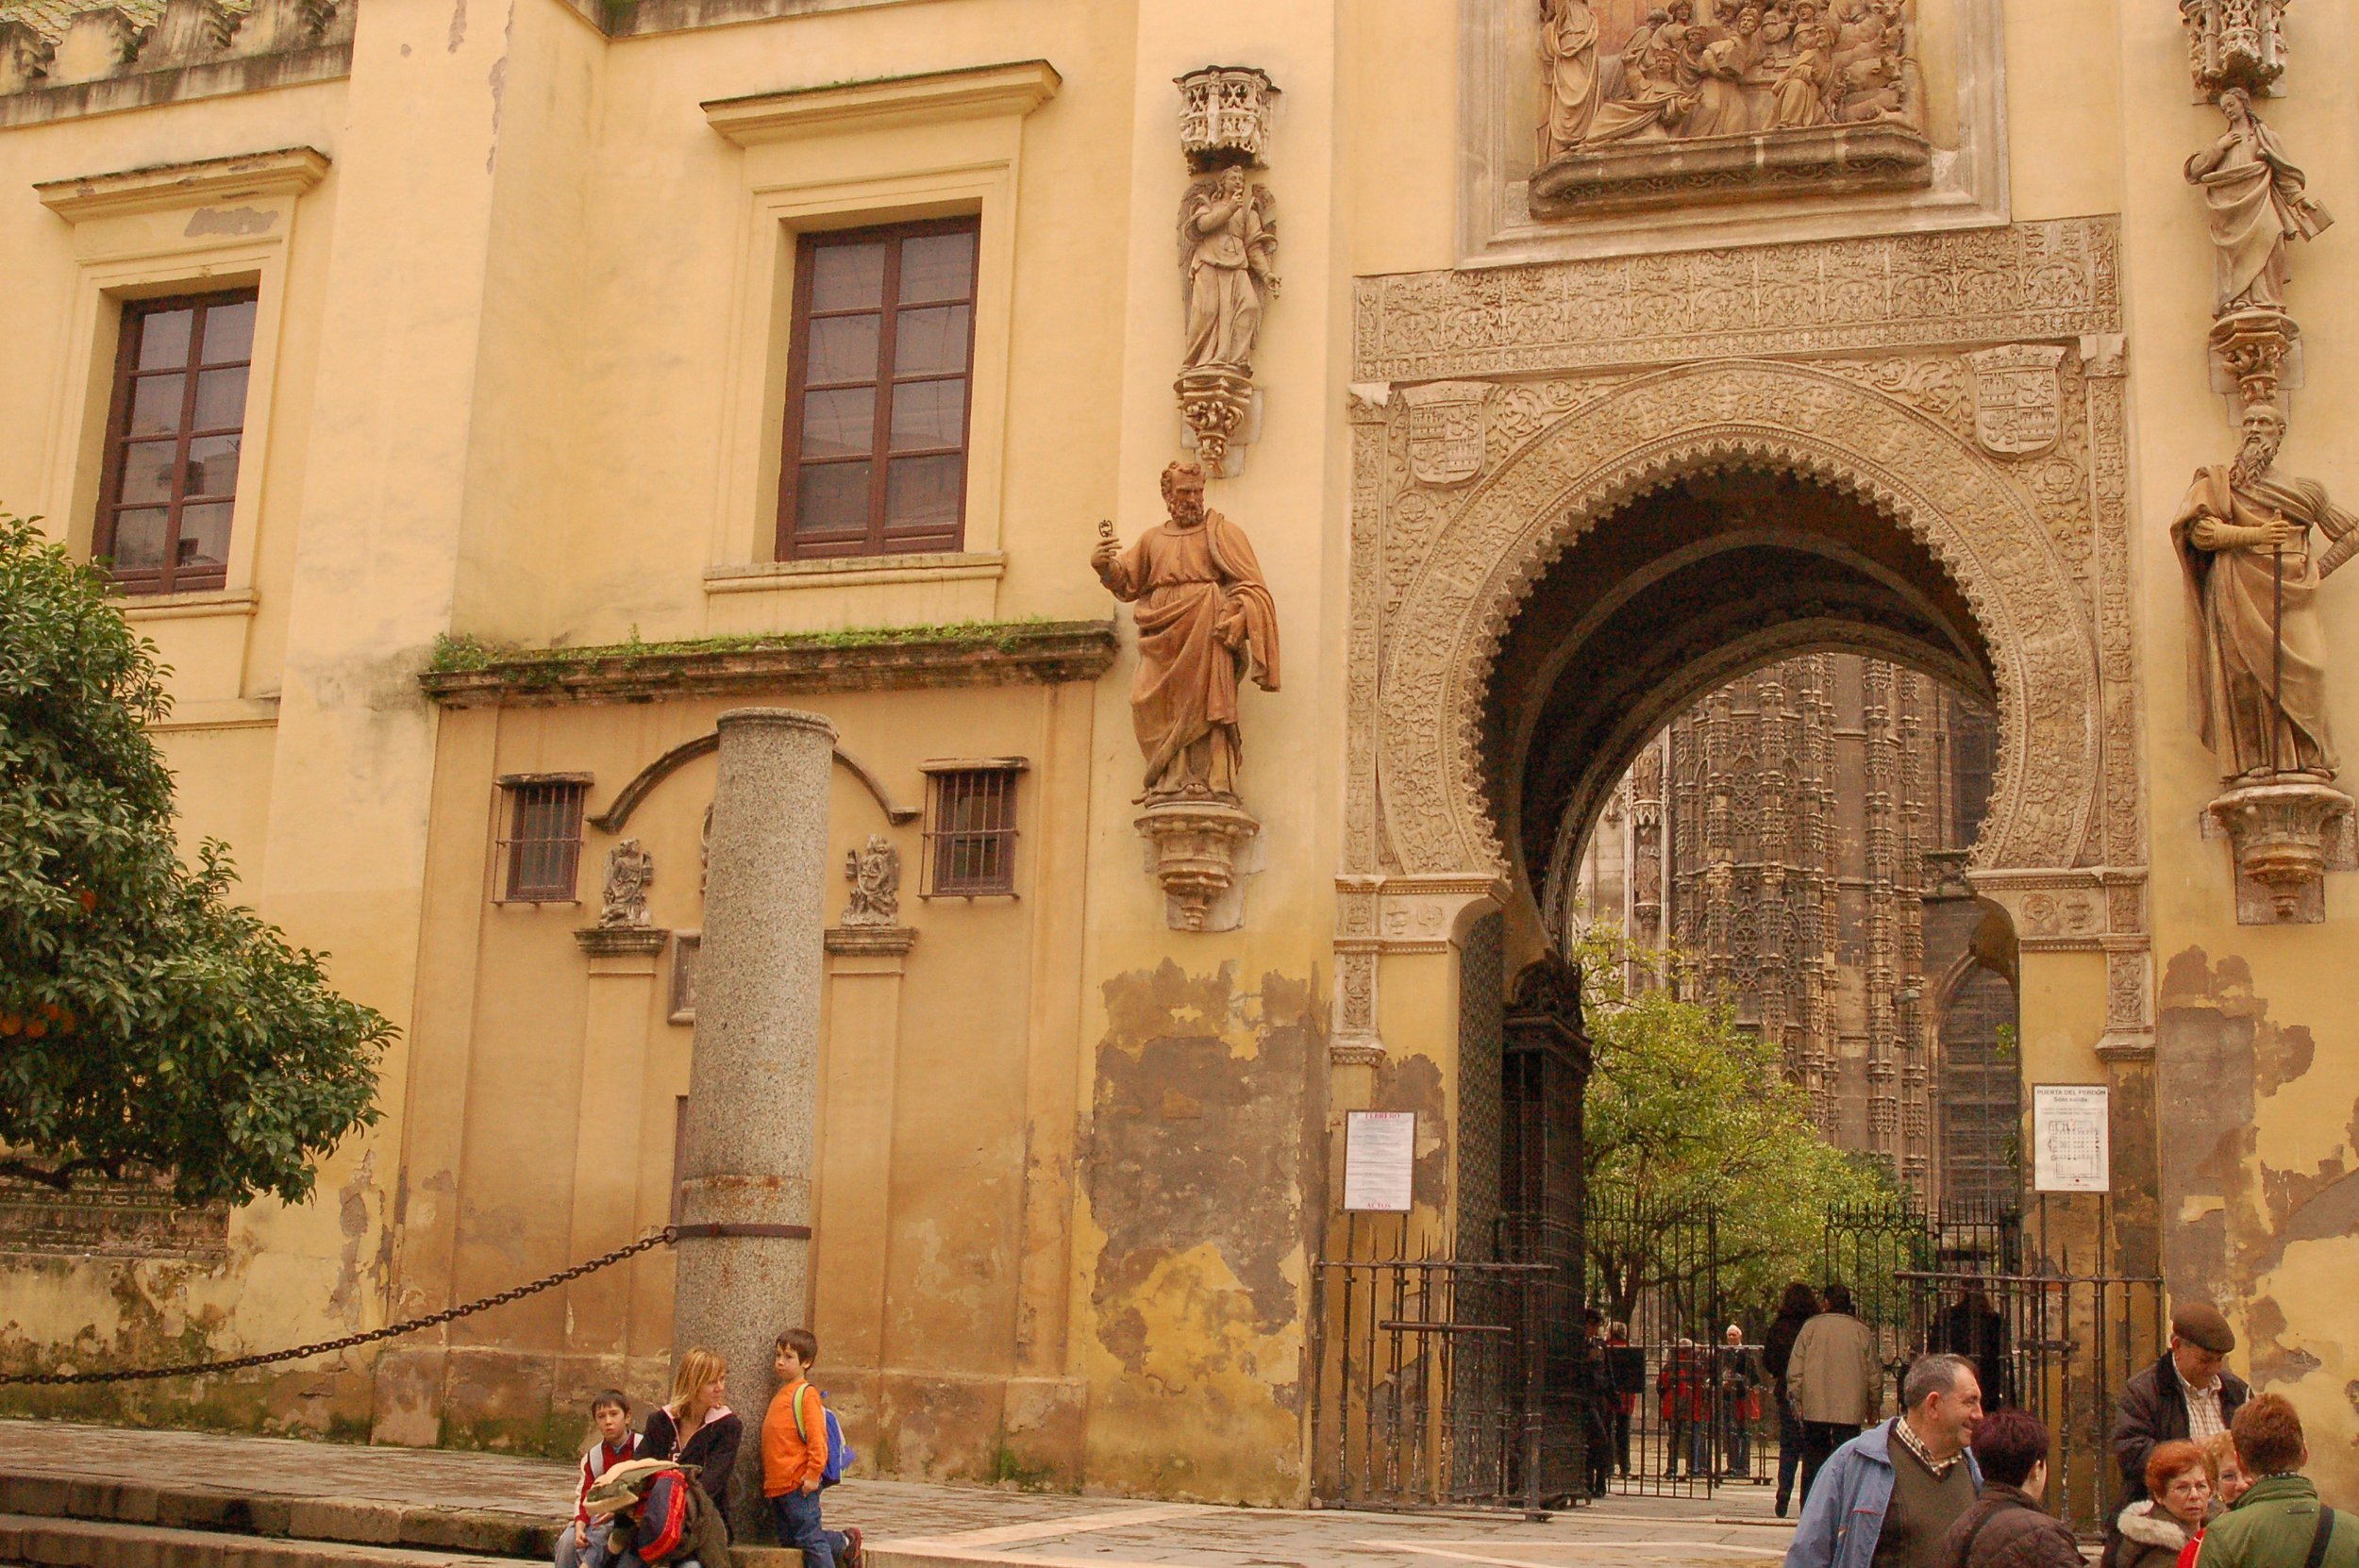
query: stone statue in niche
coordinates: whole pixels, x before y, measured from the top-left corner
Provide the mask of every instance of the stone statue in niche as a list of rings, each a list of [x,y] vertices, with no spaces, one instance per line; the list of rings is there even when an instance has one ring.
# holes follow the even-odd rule
[[[1187,313],[1183,362],[1186,367],[1223,366],[1249,372],[1264,304],[1279,284],[1273,268],[1278,239],[1272,217],[1273,201],[1265,186],[1248,185],[1243,167],[1232,165],[1190,184],[1182,199],[1180,247]]]
[[[608,853],[598,924],[600,927],[646,927],[650,923],[646,898],[653,877],[653,859],[636,839],[626,839],[614,845]]]
[[[1279,690],[1279,638],[1274,603],[1245,531],[1204,505],[1204,472],[1195,464],[1175,462],[1166,468],[1161,484],[1169,520],[1147,530],[1125,552],[1112,537],[1103,537],[1092,555],[1093,569],[1116,598],[1136,605],[1140,661],[1130,694],[1136,731],[1146,763],[1143,802],[1183,797],[1235,799],[1239,762],[1238,695],[1248,676],[1265,691]]]
[[[2337,773],[2323,695],[2325,655],[2316,601],[2319,582],[2359,548],[2359,518],[2334,507],[2320,484],[2281,474],[2273,465],[2286,425],[2276,407],[2259,403],[2244,414],[2242,448],[2233,463],[2200,469],[2170,530],[2187,578],[2194,660],[2190,696],[2200,733],[2227,778],[2252,782],[2293,774],[2326,783]],[[2334,543],[2314,559],[2308,533],[2316,526]]]
[[[2333,224],[2331,214],[2306,196],[2303,172],[2291,163],[2277,134],[2251,112],[2250,96],[2242,88],[2230,88],[2216,99],[2228,125],[2219,139],[2186,160],[2185,178],[2203,192],[2217,257],[2216,316],[2245,309],[2283,309],[2290,273],[2289,246],[2294,238],[2314,238]]]
[[[890,927],[898,924],[898,890],[901,874],[899,851],[882,835],[871,834],[862,849],[846,851],[845,877],[852,887],[841,924],[847,927]]]

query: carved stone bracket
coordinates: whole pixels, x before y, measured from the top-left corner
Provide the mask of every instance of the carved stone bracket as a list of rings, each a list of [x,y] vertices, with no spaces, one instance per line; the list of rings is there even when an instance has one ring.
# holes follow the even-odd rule
[[[1227,904],[1240,876],[1252,868],[1244,862],[1246,849],[1258,836],[1261,825],[1233,799],[1181,797],[1154,800],[1135,823],[1151,846],[1151,868],[1165,891],[1167,926],[1174,930],[1198,931],[1230,929],[1241,923],[1233,908],[1215,913],[1215,907]]]
[[[2257,308],[2234,310],[2218,318],[2208,334],[2213,391],[2235,398],[2231,417],[2240,420],[2245,410],[2255,404],[2278,404],[2281,391],[2297,390],[2303,384],[2300,327],[2290,315],[2281,309]]]
[[[1264,156],[1274,101],[1280,92],[1262,70],[1250,67],[1206,66],[1174,78],[1181,93],[1180,139],[1183,152],[1197,173],[1230,163],[1262,164]]]
[[[585,955],[593,959],[616,958],[636,955],[651,956],[661,952],[672,934],[669,929],[645,926],[618,926],[602,925],[577,928],[573,935]]]
[[[2191,74],[2198,97],[2208,98],[2227,88],[2239,87],[2259,96],[2272,93],[2285,68],[2287,54],[2282,24],[2286,0],[2181,0],[2182,20],[2188,31]]]
[[[2212,802],[2207,810],[2230,839],[2236,875],[2237,916],[2240,925],[2317,924],[2324,921],[2324,873],[2359,869],[2359,838],[2354,835],[2353,799],[2332,786],[2307,778],[2282,777],[2274,781],[2233,789]]]
[[[1231,442],[1242,445],[1251,439],[1250,417],[1257,395],[1248,366],[1207,365],[1183,369],[1174,385],[1182,417],[1193,436],[1197,453],[1208,473],[1222,477],[1235,477],[1230,459]]]

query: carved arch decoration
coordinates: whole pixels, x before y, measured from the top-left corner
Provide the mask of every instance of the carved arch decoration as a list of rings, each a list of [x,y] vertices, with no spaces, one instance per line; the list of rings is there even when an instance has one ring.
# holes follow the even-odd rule
[[[2100,776],[2099,666],[2090,621],[2040,524],[1986,459],[1962,440],[1905,405],[1806,364],[1728,359],[1681,367],[1633,379],[1543,430],[1475,490],[1438,532],[1392,618],[1381,667],[1376,768],[1388,844],[1407,874],[1512,872],[1482,786],[1481,706],[1501,638],[1532,586],[1559,556],[1640,494],[1697,471],[1759,466],[1819,481],[1859,499],[1927,547],[1968,601],[1995,666],[2003,736],[1991,815],[1977,851],[1977,868],[2071,866],[2084,842]]]

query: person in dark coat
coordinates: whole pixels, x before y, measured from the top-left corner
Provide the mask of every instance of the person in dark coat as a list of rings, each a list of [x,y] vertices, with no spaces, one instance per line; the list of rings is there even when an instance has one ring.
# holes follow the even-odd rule
[[[1977,1501],[1952,1525],[1942,1545],[1940,1568],[2084,1568],[2072,1530],[2042,1508],[2051,1438],[2042,1422],[2021,1410],[2004,1410],[1985,1415],[1976,1426],[1970,1448],[1982,1471],[1983,1486]]]
[[[2195,1441],[2199,1445],[2216,1431],[2225,1429],[2251,1393],[2247,1383],[2224,1368],[2224,1357],[2234,1348],[2235,1339],[2224,1316],[2214,1307],[2200,1302],[2184,1302],[2174,1310],[2168,1350],[2156,1363],[2130,1378],[2119,1397],[2110,1445],[2122,1480],[2118,1509],[2147,1500],[2147,1468],[2155,1447],[2169,1441]],[[2117,1515],[2108,1533],[2105,1563],[2117,1562],[2122,1543]]]
[[[1985,1407],[1992,1410],[2012,1402],[2007,1397],[2007,1325],[1980,1284],[1961,1284],[1955,1300],[1937,1319],[1937,1347],[1973,1360],[1985,1392]]]
[[[1780,1447],[1774,1506],[1778,1518],[1786,1516],[1797,1475],[1801,1468],[1804,1452],[1803,1432],[1788,1393],[1787,1377],[1794,1343],[1804,1324],[1820,1310],[1817,1295],[1805,1282],[1794,1281],[1784,1289],[1777,1316],[1765,1333],[1761,1360],[1771,1379],[1778,1421]]]
[[[743,1420],[726,1405],[727,1362],[717,1354],[706,1349],[691,1349],[682,1357],[676,1374],[672,1399],[650,1413],[637,1451],[642,1459],[667,1460],[697,1468],[698,1478],[725,1523],[729,1517],[731,1484],[743,1434]]]

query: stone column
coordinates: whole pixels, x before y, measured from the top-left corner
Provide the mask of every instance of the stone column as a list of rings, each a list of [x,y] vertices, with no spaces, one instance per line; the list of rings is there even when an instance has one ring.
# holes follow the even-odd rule
[[[728,1359],[729,1400],[745,1421],[731,1528],[740,1540],[768,1539],[761,1504],[758,1432],[773,1388],[773,1343],[778,1330],[808,1323],[811,1160],[821,998],[828,797],[835,729],[826,718],[789,709],[751,709],[722,714],[696,1021],[681,1158],[681,1237],[677,1259],[674,1351],[708,1347]]]

